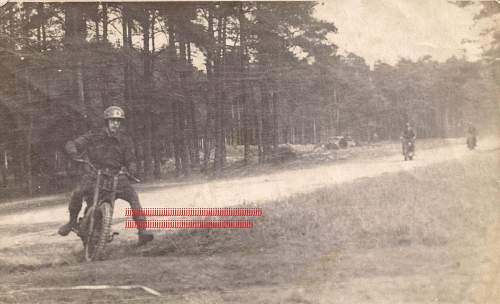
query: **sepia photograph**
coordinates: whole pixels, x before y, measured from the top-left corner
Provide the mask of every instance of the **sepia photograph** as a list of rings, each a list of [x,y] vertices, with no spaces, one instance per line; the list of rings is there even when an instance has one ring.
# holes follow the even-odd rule
[[[0,1],[0,303],[104,303],[255,304],[359,304],[500,303],[500,1],[404,0],[236,1]]]

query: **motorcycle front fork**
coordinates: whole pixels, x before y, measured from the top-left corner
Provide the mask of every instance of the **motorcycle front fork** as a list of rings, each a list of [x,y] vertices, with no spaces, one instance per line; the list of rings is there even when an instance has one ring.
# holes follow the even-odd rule
[[[77,222],[77,226],[72,228],[72,231],[78,235],[80,237],[84,237],[86,236],[82,234],[88,230],[87,224],[88,226],[89,222],[89,218],[90,214],[91,213],[87,214],[88,208],[89,207],[85,208],[85,216],[83,217],[79,217]],[[119,232],[113,231],[109,236],[107,241],[108,243],[113,241],[114,237],[119,235]]]

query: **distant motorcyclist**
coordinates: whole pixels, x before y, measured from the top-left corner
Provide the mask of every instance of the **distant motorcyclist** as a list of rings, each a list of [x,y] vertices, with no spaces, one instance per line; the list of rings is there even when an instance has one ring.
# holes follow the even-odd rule
[[[415,141],[416,137],[416,135],[410,123],[409,122],[405,124],[405,127],[402,133],[402,139],[408,140]]]
[[[477,131],[475,127],[472,123],[470,123],[467,129],[467,144],[468,148],[472,150],[473,149],[476,147],[477,141]]]
[[[405,152],[405,145],[407,145],[407,143],[411,143],[413,146],[413,152],[415,149],[415,145],[416,135],[410,123],[408,122],[407,122],[401,136],[402,144],[402,149],[403,155]]]

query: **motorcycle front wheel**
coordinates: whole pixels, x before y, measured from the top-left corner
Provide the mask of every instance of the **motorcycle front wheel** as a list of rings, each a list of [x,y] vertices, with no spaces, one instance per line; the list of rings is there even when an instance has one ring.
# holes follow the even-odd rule
[[[473,150],[475,148],[476,144],[476,142],[474,138],[468,138],[467,141],[467,147],[471,150]]]
[[[86,261],[94,261],[100,259],[102,256],[109,238],[110,230],[111,232],[112,216],[112,210],[110,202],[103,202],[95,209],[93,213],[93,217],[89,220],[92,222],[88,225],[89,229],[84,247]]]

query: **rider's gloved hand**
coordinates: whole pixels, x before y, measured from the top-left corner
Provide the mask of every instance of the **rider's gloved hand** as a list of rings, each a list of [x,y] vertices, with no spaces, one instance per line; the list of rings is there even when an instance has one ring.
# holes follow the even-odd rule
[[[69,157],[74,161],[81,161],[81,159],[80,155],[76,154],[70,154]]]
[[[65,146],[66,153],[73,159],[76,159],[78,156],[78,151],[75,144],[74,143],[70,141]]]
[[[127,170],[131,175],[136,176],[137,176],[137,167],[135,163],[130,163],[128,166]]]

